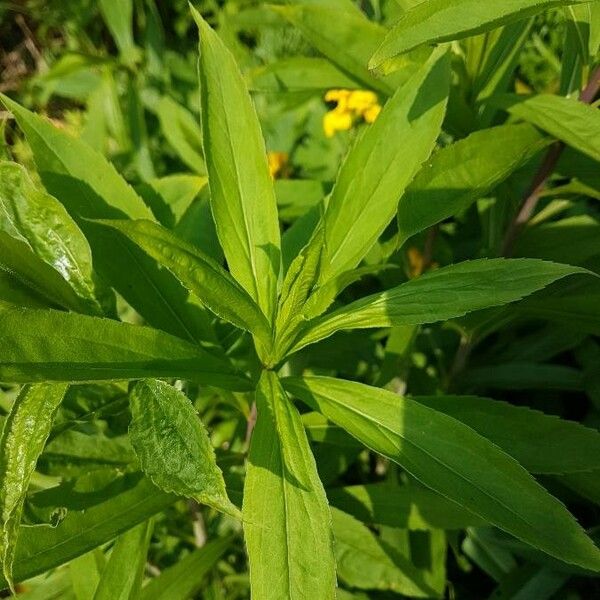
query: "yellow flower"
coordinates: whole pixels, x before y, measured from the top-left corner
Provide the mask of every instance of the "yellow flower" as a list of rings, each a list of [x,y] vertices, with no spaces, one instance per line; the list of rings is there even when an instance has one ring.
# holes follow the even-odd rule
[[[366,90],[355,90],[331,89],[325,95],[325,101],[330,102],[336,102],[336,107],[324,115],[323,124],[324,132],[327,137],[332,137],[336,132],[350,129],[356,119],[362,118],[366,123],[372,123],[377,117],[381,109],[376,95],[374,92]]]
[[[276,178],[281,172],[286,165],[289,157],[288,153],[284,152],[278,152],[274,151],[267,154],[269,171],[272,178]]]
[[[378,100],[376,94],[370,91],[360,90],[350,92],[348,100],[348,108],[362,115],[365,111],[378,104]]]
[[[366,109],[363,113],[363,117],[365,121],[370,124],[374,122],[381,111],[382,107],[378,104],[376,104]]]
[[[323,118],[323,126],[326,137],[330,138],[334,136],[336,132],[351,129],[353,120],[352,114],[346,111],[339,110],[337,108],[325,114]]]

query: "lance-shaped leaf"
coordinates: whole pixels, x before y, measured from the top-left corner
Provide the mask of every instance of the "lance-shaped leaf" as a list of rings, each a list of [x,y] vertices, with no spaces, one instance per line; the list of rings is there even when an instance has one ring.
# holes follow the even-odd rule
[[[131,529],[117,538],[103,572],[94,596],[94,600],[129,600],[139,597],[142,583],[150,539],[153,531],[153,522],[151,518]]]
[[[256,600],[317,598],[331,600],[335,597],[335,567],[330,514],[325,495],[299,414],[286,395],[274,373],[265,371],[260,380],[256,396],[258,416],[252,437],[244,491],[243,511],[245,536],[249,556],[252,599]]]
[[[50,381],[67,382],[134,379],[152,377],[173,377],[186,378],[230,389],[249,389],[248,381],[234,369],[226,359],[216,356],[197,346],[158,330],[101,318],[49,310],[1,310],[0,315],[0,381],[19,383]]]
[[[540,94],[533,96],[524,97],[513,95],[504,95],[490,100],[491,104],[505,109],[511,114],[536,126],[562,141],[573,148],[589,156],[596,161],[600,161],[600,112],[595,108],[576,99],[547,94]]]
[[[302,379],[283,380],[287,389],[353,435],[369,448],[395,461],[422,483],[501,529],[559,559],[593,570],[600,570],[600,552],[565,507],[532,478],[514,459],[470,428],[449,416],[388,391],[361,384],[324,377],[309,377]]]
[[[438,136],[445,110],[449,86],[449,58],[445,50],[437,50],[430,59],[386,104],[375,122],[368,128],[349,153],[341,168],[324,216],[325,249],[320,276],[321,283],[357,266],[393,218],[401,195],[423,161],[427,159]]]
[[[261,310],[248,294],[219,263],[193,246],[182,241],[166,229],[155,223],[148,221],[114,221],[101,221],[104,225],[112,227],[121,232],[159,263],[171,271],[188,290],[196,295],[204,305],[219,317],[266,340],[270,339],[270,326]]]
[[[0,444],[0,558],[4,579],[13,588],[12,570],[15,554],[15,549],[24,502],[31,476],[51,430],[55,414],[64,396],[67,385],[43,384],[25,387],[16,399],[4,424]]]
[[[360,328],[391,327],[400,325],[430,323],[458,317],[473,311],[514,302],[568,275],[589,272],[580,268],[534,259],[481,259],[460,263],[436,270],[386,291],[366,297],[313,321],[294,346],[295,350],[327,337],[340,330]]]
[[[144,380],[135,385],[130,394],[130,403],[132,419],[129,429],[132,444],[140,461],[143,470],[157,486],[166,491],[194,499],[200,503],[209,505],[236,516],[240,511],[228,500],[222,473],[216,462],[215,454],[206,430],[189,399],[181,392],[167,383],[156,380]]]
[[[407,189],[398,206],[399,245],[403,244],[409,237],[465,209],[476,200],[483,197],[518,168],[524,164],[551,141],[538,132],[533,126],[525,125],[505,125],[479,131],[439,151],[423,166]]]
[[[512,456],[530,472],[544,474],[560,474],[600,469],[600,433],[575,422],[566,420],[528,408],[490,399],[471,396],[433,396],[431,397],[415,397],[414,400],[437,411],[442,412],[464,423],[500,447],[508,454]]]
[[[478,0],[428,0],[418,4],[404,14],[395,26],[390,30],[382,44],[371,58],[369,68],[374,69],[382,66],[390,59],[409,51],[423,44],[451,41],[487,31],[508,23],[531,16],[553,7],[584,3],[589,0],[502,0],[502,2],[482,2]]]
[[[198,12],[192,9],[200,34],[200,53],[199,66],[203,145],[208,174],[212,208],[219,238],[231,273],[259,305],[270,321],[273,317],[280,265],[280,236],[275,195],[272,181],[268,170],[265,146],[257,116],[245,84],[232,55],[214,31],[207,25]]]

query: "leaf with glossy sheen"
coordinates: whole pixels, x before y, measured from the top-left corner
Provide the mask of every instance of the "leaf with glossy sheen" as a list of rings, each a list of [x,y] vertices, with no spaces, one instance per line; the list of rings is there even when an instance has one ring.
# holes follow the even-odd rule
[[[321,283],[357,266],[395,215],[399,199],[420,165],[427,159],[439,134],[445,110],[449,86],[449,58],[446,50],[437,50],[430,59],[386,104],[375,122],[369,126],[351,150],[342,165],[324,216],[325,249],[320,276]]]
[[[248,294],[219,263],[190,244],[181,241],[165,228],[149,221],[116,221],[101,221],[105,225],[114,228],[121,232],[150,256],[173,273],[190,292],[194,293],[203,304],[219,317],[268,341],[271,334],[269,324],[258,306]]]
[[[390,31],[371,59],[369,65],[370,69],[381,68],[388,61],[423,44],[452,41],[494,29],[504,24],[531,16],[550,8],[587,2],[589,0],[503,0],[499,2],[482,2],[478,0],[425,0],[405,13]]]
[[[409,237],[467,208],[476,200],[485,196],[514,171],[525,163],[551,142],[531,126],[524,125],[504,125],[475,132],[466,138],[444,148],[432,156],[417,174],[398,204],[399,245],[403,244]]]
[[[111,552],[110,557],[104,569],[93,600],[130,600],[139,597],[145,568],[149,544],[153,529],[153,522],[151,518],[131,529],[117,538]]]
[[[522,406],[515,406],[505,402],[471,396],[442,396],[420,397],[413,398],[417,402],[448,415],[464,423],[494,443],[514,458],[530,472],[544,474],[555,474],[579,472],[600,469],[600,433],[575,422],[562,419]]]
[[[200,592],[206,576],[233,543],[231,537],[221,537],[210,542],[181,559],[174,565],[162,571],[159,576],[152,579],[143,588],[139,600],[156,600],[162,598],[170,600],[188,600]]]
[[[132,444],[140,461],[143,470],[157,486],[166,491],[190,498],[236,516],[239,512],[228,499],[222,473],[216,462],[215,454],[206,430],[191,402],[184,394],[165,382],[149,379],[137,383],[130,393],[130,405],[132,417],[129,432]]]
[[[106,319],[50,310],[16,310],[0,310],[0,381],[18,383],[49,381],[67,382],[135,379],[153,377],[173,377],[186,378],[228,389],[249,389],[249,382],[233,368],[227,360],[209,353],[200,347],[158,330]]]
[[[338,331],[357,328],[390,327],[400,325],[430,323],[455,318],[473,311],[514,302],[568,275],[588,272],[580,268],[533,259],[481,259],[460,263],[429,272],[418,278],[386,291],[363,298],[313,321],[295,344],[294,351],[327,337]]]
[[[491,103],[508,111],[511,115],[524,120],[536,126],[562,141],[573,148],[589,156],[596,161],[600,161],[600,112],[595,108],[576,99],[547,94],[524,97],[515,95],[506,95],[491,99]]]
[[[353,435],[369,448],[396,462],[425,485],[503,530],[561,560],[594,570],[600,570],[600,552],[565,507],[532,478],[514,459],[467,426],[452,418],[394,393],[362,384],[323,377],[284,380],[286,389]]]
[[[35,186],[24,168],[16,163],[0,162],[0,229],[12,237],[26,244],[33,253],[56,271],[70,286],[79,297],[81,302],[91,313],[102,314],[102,309],[96,297],[96,283],[93,272],[91,252],[87,240],[63,206],[53,197]]]
[[[273,371],[264,371],[255,396],[258,414],[252,437],[244,490],[243,512],[245,537],[249,556],[251,591],[253,600],[297,600],[308,598],[331,600],[335,597],[335,565],[331,527],[331,518],[325,495],[299,414],[287,396]]]
[[[277,283],[280,267],[280,236],[274,188],[268,169],[265,146],[257,116],[250,97],[234,58],[215,32],[209,27],[196,10],[191,10],[200,32],[200,53],[199,66],[203,143],[211,194],[211,204],[219,237],[232,275],[249,292],[271,322],[276,305]]]
[[[15,550],[24,503],[31,476],[51,430],[55,414],[64,396],[67,385],[43,384],[25,387],[14,402],[7,418],[4,423],[0,443],[0,558],[4,579],[13,587],[12,572]]]

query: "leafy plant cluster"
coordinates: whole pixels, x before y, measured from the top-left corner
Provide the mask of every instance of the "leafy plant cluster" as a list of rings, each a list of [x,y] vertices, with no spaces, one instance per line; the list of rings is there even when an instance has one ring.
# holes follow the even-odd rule
[[[296,600],[426,598],[593,598],[599,591],[600,417],[600,169],[600,2],[575,0],[371,0],[300,0],[270,4],[243,0],[198,3],[112,0],[42,3],[30,0],[22,13],[3,3],[3,113],[0,171],[0,556],[2,587],[19,598]]]

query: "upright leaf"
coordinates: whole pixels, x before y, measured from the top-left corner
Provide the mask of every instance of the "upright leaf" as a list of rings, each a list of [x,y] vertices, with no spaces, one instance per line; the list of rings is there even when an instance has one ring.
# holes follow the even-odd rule
[[[318,319],[309,324],[294,346],[295,350],[327,337],[340,330],[359,328],[388,327],[401,325],[429,323],[459,317],[469,312],[516,301],[568,275],[587,272],[579,268],[533,259],[481,259],[460,263],[436,270],[386,291],[363,298]]]
[[[369,448],[396,462],[425,485],[459,504],[501,529],[559,559],[593,570],[600,570],[600,552],[564,506],[535,481],[516,461],[470,428],[456,420],[397,394],[362,384],[323,377],[308,377],[303,379],[284,380],[287,389],[353,435]]]
[[[386,104],[375,122],[368,128],[349,153],[341,168],[324,216],[325,250],[320,277],[321,283],[357,266],[393,218],[400,197],[422,162],[428,158],[438,136],[445,110],[449,84],[449,60],[447,52],[439,50],[431,58]]]
[[[259,383],[256,396],[258,416],[252,437],[245,484],[243,509],[245,534],[250,564],[251,593],[255,600],[316,598],[330,600],[335,597],[335,565],[329,508],[299,414],[287,397],[274,372],[264,372]]]
[[[116,540],[108,561],[104,569],[93,600],[136,600],[139,596],[146,563],[148,548],[153,529],[153,523],[151,519],[140,524],[123,534]]]
[[[55,414],[65,394],[67,385],[44,384],[24,388],[16,399],[4,424],[0,441],[0,557],[3,575],[7,583],[13,588],[13,579],[12,572],[17,538],[25,499],[31,476],[51,430]]]
[[[102,15],[120,51],[125,55],[132,50],[134,45],[132,32],[133,18],[133,0],[99,0],[98,4]]]
[[[494,3],[477,0],[428,0],[418,4],[404,14],[388,34],[371,59],[369,67],[373,69],[384,66],[386,61],[422,45],[459,39],[483,32],[517,20],[532,16],[549,8],[587,2],[589,0],[504,0]]]
[[[274,188],[268,170],[265,146],[257,116],[246,87],[233,57],[218,36],[206,23],[197,11],[192,11],[200,32],[200,53],[199,66],[203,143],[211,194],[211,204],[220,241],[232,274],[257,302],[270,321],[273,317],[280,265],[280,237]]]
[[[129,429],[132,444],[138,456],[143,470],[157,486],[166,491],[194,499],[200,503],[207,504],[236,516],[239,512],[227,497],[223,475],[216,463],[215,454],[206,430],[188,398],[172,386],[164,382],[156,380],[146,380],[137,383],[129,394],[132,419]]]
[[[248,389],[249,385],[246,379],[238,374],[227,360],[211,354],[197,346],[155,329],[100,318],[49,310],[0,310],[0,381],[20,383],[47,381],[71,382],[78,381],[120,380],[153,377],[180,377],[232,389]]]

